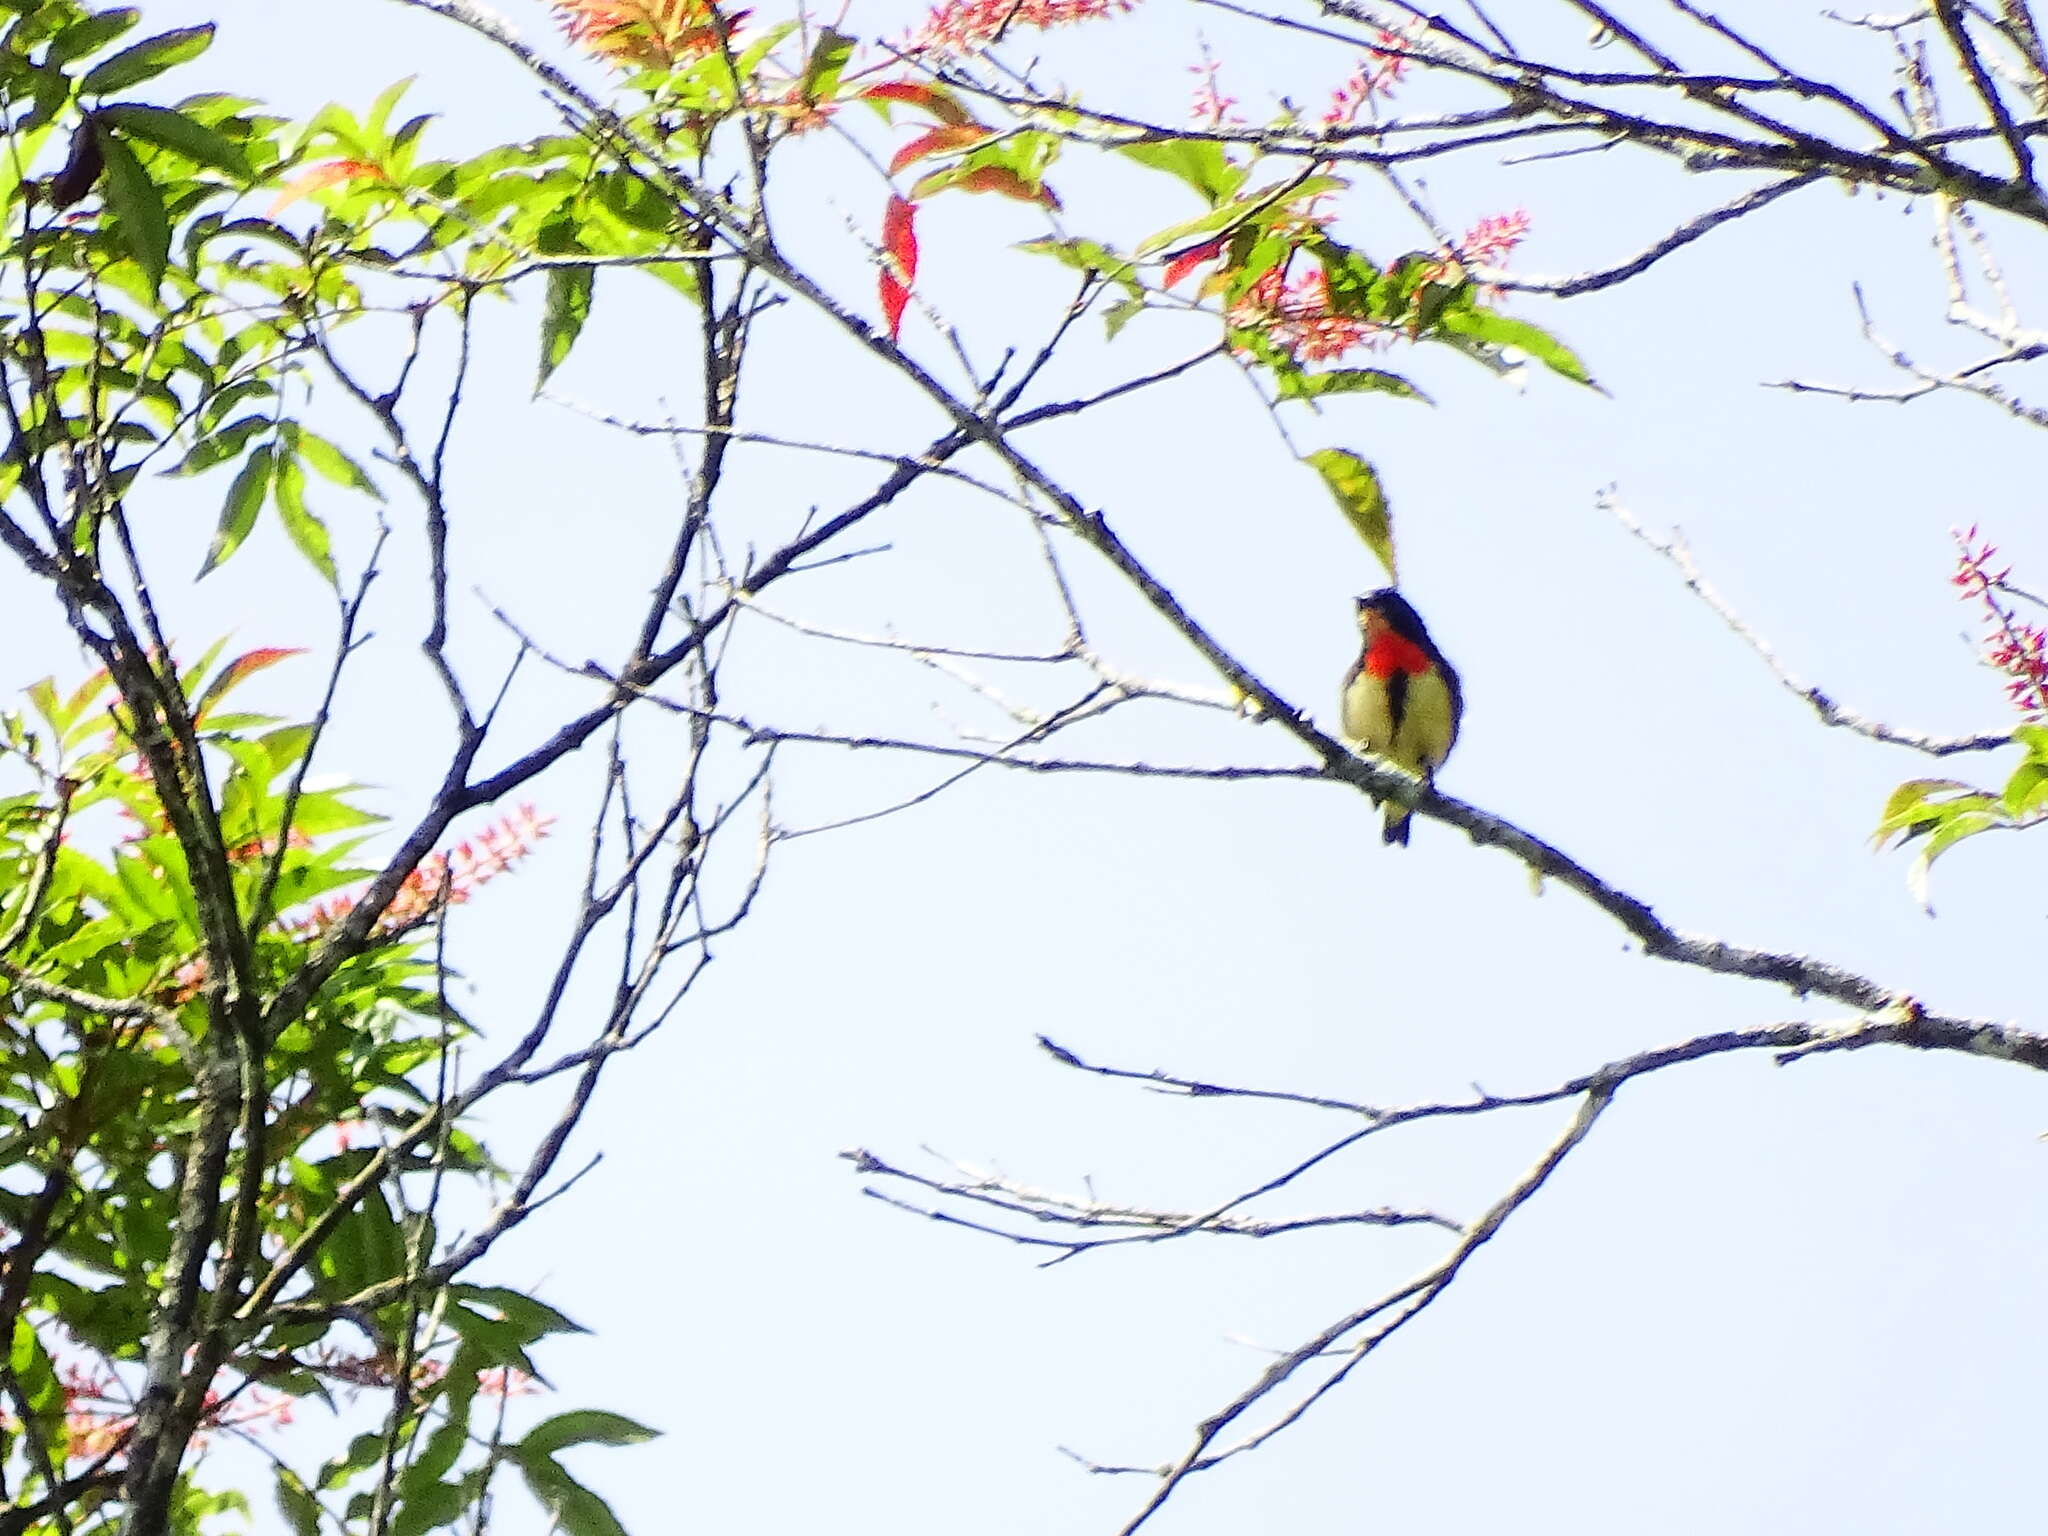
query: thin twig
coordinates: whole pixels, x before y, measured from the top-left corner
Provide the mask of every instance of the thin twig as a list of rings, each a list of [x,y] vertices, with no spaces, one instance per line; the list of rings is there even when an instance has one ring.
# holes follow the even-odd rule
[[[1845,729],[1875,741],[1905,747],[1934,756],[1989,751],[2011,744],[2011,730],[1956,737],[1944,737],[1898,729],[1836,704],[1822,689],[1805,682],[1788,669],[1768,644],[1705,579],[1680,535],[1661,540],[1648,532],[1611,491],[1602,494],[1602,504],[1643,544],[1672,562],[1686,585],[1761,659],[1784,688],[1809,705],[1824,725]]]

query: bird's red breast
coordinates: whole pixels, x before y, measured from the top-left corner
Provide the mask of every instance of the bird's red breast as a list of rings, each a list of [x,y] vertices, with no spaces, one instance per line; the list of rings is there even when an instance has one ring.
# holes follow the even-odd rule
[[[1419,675],[1431,671],[1433,664],[1428,654],[1419,646],[1389,629],[1382,629],[1370,642],[1363,659],[1364,670],[1374,678],[1384,680],[1399,672],[1411,675]]]

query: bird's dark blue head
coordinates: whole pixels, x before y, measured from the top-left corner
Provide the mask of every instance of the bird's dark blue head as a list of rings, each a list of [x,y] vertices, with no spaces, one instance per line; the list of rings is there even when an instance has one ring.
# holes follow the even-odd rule
[[[1428,634],[1420,615],[1394,588],[1389,587],[1358,597],[1357,604],[1361,619],[1369,612],[1378,615],[1395,634],[1415,644],[1424,645],[1428,644]]]

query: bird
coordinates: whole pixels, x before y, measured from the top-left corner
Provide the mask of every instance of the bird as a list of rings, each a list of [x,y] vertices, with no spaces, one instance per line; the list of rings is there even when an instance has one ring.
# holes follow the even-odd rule
[[[1385,588],[1356,598],[1362,651],[1345,676],[1341,700],[1342,733],[1355,745],[1431,781],[1457,740],[1463,705],[1459,675],[1432,640],[1418,612],[1394,588]],[[1383,842],[1390,845],[1408,844],[1411,809],[1391,799],[1384,810]]]

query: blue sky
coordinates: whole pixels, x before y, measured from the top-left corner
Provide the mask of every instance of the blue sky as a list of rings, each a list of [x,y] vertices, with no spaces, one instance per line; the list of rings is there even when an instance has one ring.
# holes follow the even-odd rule
[[[595,1330],[546,1358],[560,1400],[628,1411],[667,1436],[580,1463],[634,1531],[1111,1532],[1145,1494],[1141,1480],[1086,1476],[1057,1446],[1108,1462],[1162,1463],[1280,1350],[1430,1261],[1441,1239],[1403,1230],[1123,1249],[1040,1271],[1029,1251],[887,1210],[835,1154],[856,1144],[917,1167],[923,1147],[1042,1186],[1185,1210],[1214,1204],[1347,1128],[1308,1110],[1169,1098],[1063,1070],[1032,1044],[1044,1032],[1096,1061],[1383,1103],[1538,1089],[1633,1051],[1707,1030],[1840,1013],[1769,989],[1644,962],[1604,916],[1435,824],[1384,851],[1371,805],[1337,786],[1195,785],[987,773],[912,813],[786,846],[764,900],[675,1022],[608,1083],[577,1144],[597,1170],[492,1257],[486,1277],[531,1288]],[[1518,310],[1570,340],[1612,394],[1536,377],[1517,390],[1452,357],[1395,357],[1439,403],[1349,399],[1293,423],[1299,443],[1365,452],[1390,487],[1408,589],[1466,680],[1467,725],[1443,787],[1540,833],[1688,930],[1833,959],[1955,1011],[2031,1022],[2044,918],[2029,843],[1985,837],[1939,866],[1930,917],[1867,839],[1886,791],[1925,762],[1824,728],[1595,499],[1607,485],[1654,531],[1680,526],[1712,580],[1796,670],[1867,714],[1933,732],[1987,729],[2008,718],[1948,584],[1951,525],[1978,523],[2037,586],[2048,581],[2035,440],[1976,401],[1850,406],[1761,388],[1786,376],[1889,383],[1883,359],[1857,336],[1852,280],[1900,337],[1944,347],[1925,210],[1821,187],[1723,232],[1615,290]],[[1272,1447],[1188,1486],[1155,1527],[1168,1532],[1998,1532],[2032,1525],[2047,1344],[2031,1321],[2048,1275],[2048,1100],[2020,1069],[1895,1050],[1772,1066],[1765,1057],[1707,1063],[1642,1081],[1439,1305]],[[1382,577],[1232,372],[1215,366],[1034,438],[1032,447],[1281,692],[1333,722],[1356,594]],[[458,445],[461,575],[570,656],[604,655],[676,504],[667,451],[530,398],[533,305],[487,324],[477,407]],[[222,39],[191,82],[261,92],[288,110],[367,99],[403,73],[456,149],[551,127],[527,78],[443,22],[368,0],[305,8],[148,3],[151,24],[219,16]],[[927,485],[872,529],[892,550],[788,589],[811,620],[1001,648],[1058,639],[1014,512]],[[1447,224],[1525,206],[1535,222],[1518,269],[1572,272],[1626,255],[1721,186],[1604,156],[1507,170],[1475,159],[1427,174]],[[1195,7],[1151,0],[1140,14],[1047,46],[1078,80],[1175,117],[1202,31],[1253,116],[1273,94],[1313,102],[1351,61],[1262,41]],[[1549,1109],[1390,1135],[1281,1198],[1271,1214],[1392,1203],[1477,1215],[1567,1118]],[[1039,335],[1067,294],[1060,269],[1006,248],[1044,230],[1041,215],[964,196],[929,206],[922,291],[986,358]],[[793,310],[771,316],[745,418],[763,430],[892,448],[929,434],[931,413]],[[477,905],[459,941],[474,1017],[515,1029],[573,887],[589,775],[572,770],[536,796],[563,820],[559,843]],[[762,636],[735,666],[759,708],[785,725],[974,721],[971,702],[935,675]],[[556,393],[592,409],[650,418],[689,398],[689,318],[652,284],[610,286]],[[823,141],[781,190],[790,245],[863,304],[881,186]],[[183,632],[281,644],[326,633],[288,550],[261,533],[242,572],[168,597]],[[381,616],[394,640],[335,750],[400,811],[425,789],[423,754],[392,749],[418,678],[398,597]],[[928,769],[821,749],[787,754],[777,813],[790,826],[875,806]],[[1149,708],[1089,740],[1161,760],[1291,761],[1277,730]],[[1059,180],[1069,229],[1130,240],[1194,211],[1149,182],[1075,161]],[[1198,659],[1077,557],[1075,575],[1102,647],[1133,671],[1208,688]],[[740,470],[760,539],[873,472],[760,450]],[[1089,339],[1045,388],[1086,390],[1197,350],[1199,321],[1147,316],[1110,347]],[[21,637],[18,683],[74,666],[51,625]],[[472,604],[464,658],[481,673],[503,642]],[[211,510],[194,497],[160,536],[202,548]],[[1394,250],[1384,206],[1360,191],[1350,227]],[[1859,54],[1801,20],[1794,35],[1854,72]],[[1993,226],[2024,289],[2029,236]],[[909,9],[853,16],[866,36],[893,34]],[[538,723],[559,695],[540,685],[512,719]],[[929,323],[912,316],[910,350],[943,357]]]

